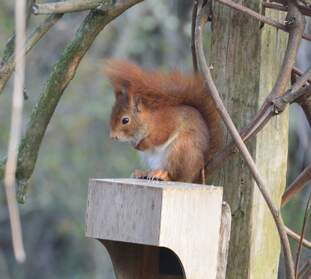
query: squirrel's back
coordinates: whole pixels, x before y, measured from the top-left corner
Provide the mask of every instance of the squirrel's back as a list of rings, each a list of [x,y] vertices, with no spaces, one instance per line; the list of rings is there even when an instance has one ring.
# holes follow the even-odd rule
[[[128,87],[129,94],[140,96],[152,108],[160,108],[164,106],[174,106],[183,105],[192,106],[200,112],[208,128],[210,138],[209,139],[208,158],[211,158],[215,152],[219,150],[223,141],[223,133],[219,116],[217,112],[212,98],[204,86],[204,82],[201,76],[197,74],[191,75],[184,75],[177,71],[166,72],[156,71],[146,71],[134,64],[120,60],[108,60],[105,64],[105,72],[116,90],[122,90],[123,87]]]

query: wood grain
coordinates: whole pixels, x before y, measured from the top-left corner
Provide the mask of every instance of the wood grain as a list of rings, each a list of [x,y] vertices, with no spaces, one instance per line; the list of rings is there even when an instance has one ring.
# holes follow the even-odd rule
[[[184,278],[191,279],[216,278],[219,246],[222,216],[222,188],[211,186],[192,184],[169,182],[151,182],[134,179],[91,179],[89,186],[88,201],[86,219],[86,236],[100,240],[106,247],[111,257],[117,278],[122,279],[179,279]],[[159,274],[159,251],[160,247],[168,248],[173,252],[181,263],[184,276],[168,274]],[[228,238],[225,243],[220,244],[228,247]]]

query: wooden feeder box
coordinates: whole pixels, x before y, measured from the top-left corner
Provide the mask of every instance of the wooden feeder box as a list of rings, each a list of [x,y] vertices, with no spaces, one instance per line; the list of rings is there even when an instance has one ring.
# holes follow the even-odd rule
[[[223,202],[223,194],[222,187],[172,182],[162,182],[132,179],[91,179],[89,185],[86,218],[86,236],[95,239],[100,240],[109,252],[117,279],[220,279],[225,278],[226,262],[230,229],[231,217],[230,210],[227,204]]]

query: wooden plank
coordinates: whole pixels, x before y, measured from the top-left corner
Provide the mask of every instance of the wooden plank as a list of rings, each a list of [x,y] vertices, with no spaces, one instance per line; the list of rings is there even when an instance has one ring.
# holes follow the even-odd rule
[[[100,239],[110,254],[118,279],[179,279],[183,277],[159,273],[159,247],[165,247],[174,252],[177,259],[182,265],[186,279],[216,278],[220,228],[222,212],[222,188],[218,187],[202,185],[170,182],[152,182],[130,179],[112,179],[96,180],[90,180],[86,220],[86,235],[93,238]]]
[[[217,279],[226,279],[227,260],[229,249],[229,244],[231,228],[231,211],[229,206],[227,202],[223,202],[222,207],[222,213],[220,230],[219,235],[220,233],[219,240],[218,262],[217,269]]]

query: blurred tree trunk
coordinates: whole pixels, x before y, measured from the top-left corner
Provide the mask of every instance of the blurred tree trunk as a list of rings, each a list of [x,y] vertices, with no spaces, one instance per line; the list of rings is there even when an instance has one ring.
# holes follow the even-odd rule
[[[265,26],[260,31],[260,23],[250,17],[218,4],[214,3],[213,11],[212,38],[210,45],[209,57],[214,69],[212,73],[227,108],[238,128],[245,126],[252,118],[264,99],[271,90],[277,76],[286,45],[287,36],[273,28]],[[227,274],[227,279],[266,278],[277,278],[280,249],[280,244],[277,231],[270,213],[250,174],[246,165],[240,156],[236,156],[226,163],[224,168],[217,174],[213,181],[214,185],[224,185],[225,200],[229,202],[233,215]],[[274,117],[259,135],[247,145],[270,190],[270,194],[276,205],[280,206],[280,199],[284,189],[286,180],[288,137],[288,116],[286,111],[280,116]],[[256,11],[261,11],[261,0],[247,0],[242,4]],[[266,14],[280,21],[284,15],[277,12],[270,12]],[[226,133],[226,142],[230,142],[232,138]]]

